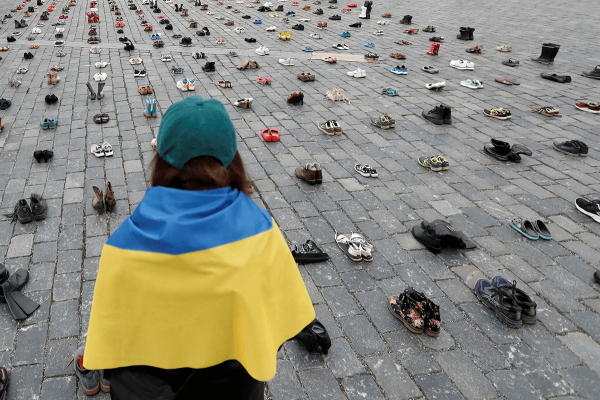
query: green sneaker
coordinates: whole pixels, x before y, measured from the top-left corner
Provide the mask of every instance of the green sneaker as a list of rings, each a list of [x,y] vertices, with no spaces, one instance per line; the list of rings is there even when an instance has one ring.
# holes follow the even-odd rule
[[[440,155],[436,155],[438,156],[434,156],[441,162],[442,162],[442,169],[445,170],[450,170],[449,161],[442,156]]]
[[[99,392],[100,388],[100,375],[99,371],[95,370],[88,370],[83,367],[83,358],[85,347],[80,347],[77,351],[74,358],[75,370],[76,375],[80,382],[82,386],[84,393],[88,396],[94,395]]]
[[[105,377],[105,371],[103,370],[99,370],[100,380],[100,388],[103,392],[108,393],[110,393],[110,381],[106,378]]]
[[[390,116],[389,114],[385,114],[384,117],[388,120],[390,128],[395,128],[395,119]]]
[[[376,126],[383,129],[388,129],[390,128],[390,124],[386,117],[385,116],[381,116],[377,118],[375,117],[371,117],[370,121],[372,125]]]
[[[422,156],[418,158],[418,162],[420,165],[424,167],[429,168],[434,171],[441,171],[442,169],[442,162],[435,157],[430,157]]]

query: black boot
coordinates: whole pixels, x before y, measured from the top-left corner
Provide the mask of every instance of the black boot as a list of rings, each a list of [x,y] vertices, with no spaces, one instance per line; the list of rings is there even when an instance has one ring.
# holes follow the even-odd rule
[[[97,96],[92,87],[89,81],[86,85],[89,91],[90,91],[90,95],[89,96],[91,100],[95,100]]]
[[[473,28],[468,27],[467,30],[468,30],[469,40],[474,40],[474,38],[473,33],[475,29]]]
[[[367,7],[366,18],[364,19],[370,19],[370,16],[372,8],[372,1],[367,1],[366,0],[365,5]]]
[[[464,40],[469,40],[469,32],[467,27],[460,27],[460,33],[461,34],[457,35],[457,39]]]
[[[444,108],[443,119],[443,123],[446,124],[450,124],[452,123],[451,114],[451,108],[447,106],[443,106]]]
[[[532,58],[532,60],[541,63],[546,64],[553,63],[555,57],[558,52],[560,45],[555,44],[551,43],[544,43],[542,47],[542,52],[539,58]]]
[[[437,106],[433,109],[427,112],[423,111],[422,114],[423,117],[433,123],[437,125],[441,125],[444,124],[444,116],[445,106],[441,105]]]
[[[408,15],[405,15],[402,20],[399,21],[399,23],[407,25],[410,25],[411,23],[412,16]]]
[[[306,348],[310,352],[321,352],[324,354],[328,354],[329,349],[331,346],[331,340],[325,327],[316,319],[301,331],[296,337]]]
[[[175,5],[175,11],[178,12],[179,12],[179,7],[176,3]]]
[[[105,83],[103,82],[99,82],[98,85],[97,99],[101,99],[105,96],[102,93],[103,87],[104,89]]]

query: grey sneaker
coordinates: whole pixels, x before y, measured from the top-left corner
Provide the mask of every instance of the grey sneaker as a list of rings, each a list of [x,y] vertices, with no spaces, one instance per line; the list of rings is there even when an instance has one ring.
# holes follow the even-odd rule
[[[386,117],[385,116],[381,116],[379,117],[371,117],[370,121],[372,125],[376,126],[383,129],[388,129],[390,128],[390,124]]]
[[[429,168],[433,171],[441,171],[443,168],[443,162],[441,162],[437,157],[431,156],[433,157],[421,156],[417,160],[420,165],[424,167]]]
[[[5,216],[11,218],[13,223],[17,219],[22,224],[30,222],[33,220],[32,211],[29,205],[25,199],[20,199],[15,205],[13,213],[9,214],[5,214]]]
[[[318,128],[323,132],[329,136],[333,136],[335,133],[335,129],[331,121],[326,121],[326,122],[318,124]]]
[[[31,205],[31,209],[33,220],[42,220],[46,218],[47,210],[47,205],[46,200],[42,199],[42,196],[37,194],[31,194],[30,201]]]
[[[75,373],[81,384],[84,392],[88,396],[92,396],[99,392],[100,388],[100,375],[99,371],[95,370],[88,370],[83,367],[83,358],[85,347],[80,347],[77,351],[74,358]]]
[[[566,141],[564,142],[553,142],[553,147],[557,150],[571,156],[579,156],[580,151],[580,147],[577,141]]]

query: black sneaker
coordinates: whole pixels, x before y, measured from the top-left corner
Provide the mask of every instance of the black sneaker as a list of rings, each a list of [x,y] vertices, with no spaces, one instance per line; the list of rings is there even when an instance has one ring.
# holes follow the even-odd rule
[[[328,254],[319,249],[315,243],[311,240],[307,240],[305,244],[301,245],[295,245],[294,251],[292,249],[292,254],[296,262],[302,264],[307,263],[327,261],[329,258]]]
[[[297,30],[304,30],[304,25],[300,24],[298,24],[293,26],[292,25],[292,29]]]
[[[523,290],[516,288],[516,280],[512,284],[507,280],[500,276],[495,276],[492,280],[493,285],[498,288],[504,288],[509,291],[516,301],[517,305],[521,307],[521,318],[524,324],[535,324],[537,319],[536,310],[537,305]]]
[[[359,28],[363,25],[362,24],[361,22],[355,22],[357,23],[350,24],[349,27],[352,27]]]
[[[596,200],[590,201],[584,198],[576,198],[575,203],[576,207],[579,211],[595,220],[596,222],[600,222],[600,202]]]
[[[328,18],[331,20],[341,20],[341,16],[337,15],[334,15]]]
[[[475,294],[486,306],[495,312],[497,316],[503,323],[512,328],[520,328],[523,324],[521,317],[521,308],[517,303],[514,297],[511,296],[510,292],[503,288],[497,288],[491,283],[484,279],[479,279],[475,286]]]
[[[553,147],[557,150],[571,156],[579,156],[580,151],[580,147],[577,141],[566,141],[564,142],[553,142]]]
[[[442,104],[441,106],[437,106],[433,109],[427,112],[423,111],[422,114],[423,117],[433,123],[437,125],[441,125],[444,124],[444,110],[445,108]]]
[[[13,213],[9,214],[5,214],[6,217],[12,218],[12,222],[18,219],[19,223],[27,223],[33,221],[32,211],[29,205],[25,199],[20,199],[15,205]]]
[[[584,157],[588,155],[589,147],[583,142],[578,140],[574,141],[578,144],[580,149],[579,156],[583,156]]]
[[[337,0],[329,0],[329,3],[332,4],[337,4]]]
[[[444,107],[443,119],[443,123],[446,124],[450,124],[452,123],[451,112],[451,107],[441,105]]]
[[[47,205],[46,200],[42,199],[42,196],[37,194],[31,194],[30,200],[31,206],[31,211],[33,220],[42,220],[46,218],[47,210]]]

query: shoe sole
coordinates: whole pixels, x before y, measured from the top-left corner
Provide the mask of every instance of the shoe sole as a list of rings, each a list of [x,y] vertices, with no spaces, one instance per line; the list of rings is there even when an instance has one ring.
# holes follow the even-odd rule
[[[478,299],[491,310],[496,314],[497,318],[507,326],[514,329],[518,329],[522,327],[523,323],[521,319],[521,324],[517,324],[515,323],[507,317],[502,314],[497,310],[490,305],[485,299],[481,297],[477,291],[475,289],[475,293]]]
[[[411,333],[420,334],[424,332],[422,330],[418,330],[412,327],[403,319],[397,315],[396,315],[391,306],[390,300],[388,298],[388,308],[389,310],[395,318],[401,321],[409,331],[413,332]]]
[[[561,152],[570,156],[577,157],[579,156],[579,152],[578,154],[574,154],[561,149],[555,146],[553,142],[553,148]]]
[[[600,77],[593,76],[583,73],[582,72],[582,76],[587,77],[593,79],[600,79]]]
[[[335,135],[335,131],[328,131],[324,128],[323,128],[320,126],[318,126],[319,130],[320,130],[324,133],[329,136],[333,136]]]
[[[576,108],[582,111],[588,112],[596,114],[600,114],[600,111],[594,111],[589,109],[578,107],[576,104],[575,106]],[[599,77],[598,79],[600,79]]]
[[[429,121],[437,125],[443,125],[444,123],[444,121],[442,120],[433,119],[430,117],[423,116],[423,118],[424,118]]]
[[[579,207],[575,201],[574,202],[574,203],[576,207],[579,211],[595,220],[595,221],[600,223],[600,216],[595,215],[586,211]]]

